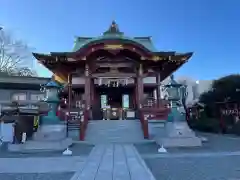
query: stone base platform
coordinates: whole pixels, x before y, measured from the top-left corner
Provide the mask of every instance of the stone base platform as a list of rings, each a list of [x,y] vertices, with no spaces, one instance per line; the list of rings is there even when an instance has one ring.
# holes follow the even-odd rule
[[[66,125],[64,124],[56,124],[50,125],[52,124],[46,124],[48,125],[43,125],[39,127],[38,131],[33,135],[33,140],[38,141],[54,141],[64,139],[66,136]]]
[[[192,137],[184,138],[180,137],[178,138],[163,138],[157,143],[164,146],[162,147],[167,147],[165,148],[172,147],[198,147],[202,146],[202,142],[200,138],[196,137]]]
[[[53,151],[63,151],[67,148],[73,144],[71,143],[73,143],[71,138],[65,138],[65,139],[54,141],[35,141],[31,140],[24,142],[26,143],[20,144],[8,144],[8,151],[13,152],[18,152],[27,153],[36,152]]]
[[[167,122],[165,126],[165,135],[162,137],[157,138],[156,141],[158,144],[164,147],[198,147],[202,146],[202,142],[201,138],[197,137],[194,131],[191,130],[188,125],[186,121],[182,122],[181,121],[179,122]]]

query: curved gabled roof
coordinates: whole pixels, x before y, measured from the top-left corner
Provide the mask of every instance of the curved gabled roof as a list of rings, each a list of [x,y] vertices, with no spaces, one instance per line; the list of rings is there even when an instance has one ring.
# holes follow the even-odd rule
[[[151,42],[151,37],[136,37],[132,38],[125,36],[123,32],[120,32],[117,24],[116,24],[114,20],[111,25],[107,31],[102,34],[104,35],[95,38],[89,37],[78,37],[76,38],[73,50],[73,52],[75,52],[86,46],[95,42],[97,43],[98,42],[106,40],[117,40],[126,41],[138,44],[146,49],[151,52],[155,52],[157,51],[153,45],[152,40]]]

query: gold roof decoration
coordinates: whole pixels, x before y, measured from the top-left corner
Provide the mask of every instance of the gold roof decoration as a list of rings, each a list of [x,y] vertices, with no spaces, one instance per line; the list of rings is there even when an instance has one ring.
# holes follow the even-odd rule
[[[106,44],[105,46],[104,44],[104,49],[112,50],[123,49],[123,45],[121,44]]]
[[[159,61],[164,59],[163,58],[159,56],[153,56],[151,60],[155,61]]]
[[[73,62],[78,61],[76,59],[72,58],[67,58],[68,62]]]
[[[54,75],[54,80],[58,82],[63,84],[67,82],[66,81],[58,76],[59,75],[54,74],[53,77]]]

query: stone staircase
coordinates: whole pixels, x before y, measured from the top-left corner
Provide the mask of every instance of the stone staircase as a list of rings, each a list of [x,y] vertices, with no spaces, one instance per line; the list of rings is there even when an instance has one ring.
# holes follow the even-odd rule
[[[87,141],[94,144],[107,143],[138,143],[144,141],[143,133],[141,128],[141,124],[139,120],[96,120],[92,121],[89,121],[88,127],[86,132],[85,141]]]
[[[68,137],[72,138],[73,140],[77,140],[77,141],[79,140],[80,122],[78,121],[74,121],[76,122],[69,122],[68,125]]]

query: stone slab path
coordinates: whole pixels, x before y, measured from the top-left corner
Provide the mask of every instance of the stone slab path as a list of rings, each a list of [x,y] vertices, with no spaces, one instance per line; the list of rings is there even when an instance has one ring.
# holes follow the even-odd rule
[[[152,174],[139,154],[133,145],[127,144],[129,145],[119,144],[104,144],[106,145],[100,144],[102,145],[96,145],[93,149],[88,158],[84,166],[77,171],[71,179],[72,180],[130,180],[156,180]]]
[[[74,172],[79,170],[80,167],[81,169],[86,161],[87,157],[71,156],[73,157],[59,157],[31,158],[0,158],[0,173],[45,173],[64,172]]]

